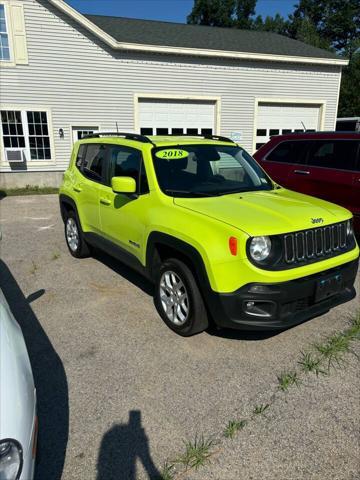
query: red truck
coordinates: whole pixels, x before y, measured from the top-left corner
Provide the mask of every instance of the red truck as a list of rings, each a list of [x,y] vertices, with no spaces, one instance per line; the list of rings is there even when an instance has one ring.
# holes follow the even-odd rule
[[[260,147],[254,155],[254,157],[271,177],[281,185],[287,188],[327,200],[347,208],[354,214],[354,226],[356,233],[360,235],[360,133],[354,132],[315,132],[308,133],[304,132],[276,136],[272,137],[268,143]]]

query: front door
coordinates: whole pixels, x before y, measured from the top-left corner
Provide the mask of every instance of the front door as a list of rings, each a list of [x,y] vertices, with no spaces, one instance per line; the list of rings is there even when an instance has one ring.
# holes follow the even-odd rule
[[[113,145],[108,145],[109,151],[109,163],[108,186],[101,186],[99,199],[101,227],[104,237],[141,260],[141,253],[143,245],[145,229],[148,213],[149,191],[141,151],[120,145]],[[119,194],[112,191],[111,184],[111,178],[115,176],[122,176],[131,177],[135,179],[137,186],[137,195]]]

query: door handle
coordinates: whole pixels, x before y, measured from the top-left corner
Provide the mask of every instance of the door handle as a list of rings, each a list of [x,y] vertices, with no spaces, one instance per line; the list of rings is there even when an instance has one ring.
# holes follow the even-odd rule
[[[302,170],[294,170],[294,172],[292,173],[303,175],[309,175],[310,173],[310,171]]]
[[[80,193],[82,190],[81,188],[77,186],[73,186],[73,190],[76,192]]]
[[[107,206],[111,205],[111,200],[103,198],[100,198],[100,203],[104,205],[108,205]]]

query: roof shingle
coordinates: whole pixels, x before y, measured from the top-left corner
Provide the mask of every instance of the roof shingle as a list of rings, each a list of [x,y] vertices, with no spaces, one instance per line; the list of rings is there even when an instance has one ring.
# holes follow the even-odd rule
[[[119,42],[149,45],[185,48],[192,48],[261,54],[265,54],[334,59],[340,58],[333,53],[275,33],[267,32],[203,26],[148,20],[144,20],[128,18],[85,14],[84,16]]]

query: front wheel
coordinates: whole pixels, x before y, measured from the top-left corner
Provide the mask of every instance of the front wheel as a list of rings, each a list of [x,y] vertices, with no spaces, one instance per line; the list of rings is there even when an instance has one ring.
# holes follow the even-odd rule
[[[202,297],[193,274],[186,264],[177,259],[168,259],[161,265],[156,278],[155,295],[154,297],[155,305],[159,314],[166,324],[174,331],[180,335],[185,336],[190,336],[203,331],[208,327],[208,318]]]
[[[65,237],[67,245],[72,256],[78,258],[82,258],[86,257],[90,255],[90,250],[84,238],[84,236],[76,216],[75,212],[69,211],[66,216],[65,223]]]

